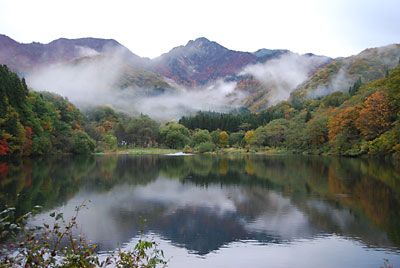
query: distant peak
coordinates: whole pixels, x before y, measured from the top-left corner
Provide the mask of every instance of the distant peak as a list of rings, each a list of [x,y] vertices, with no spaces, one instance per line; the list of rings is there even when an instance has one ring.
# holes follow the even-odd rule
[[[6,35],[2,34],[0,34],[0,40],[6,40],[16,42],[16,41]]]
[[[267,49],[263,48],[251,53],[257,57],[261,57],[270,56],[278,54],[281,54],[289,52],[289,50],[283,49]]]
[[[204,37],[200,37],[194,40],[191,40],[187,43],[185,47],[191,48],[206,49],[212,48],[213,49],[225,49],[225,48],[216,42],[210,40]]]
[[[200,37],[194,40],[195,43],[204,42],[212,42],[210,40],[204,37]]]

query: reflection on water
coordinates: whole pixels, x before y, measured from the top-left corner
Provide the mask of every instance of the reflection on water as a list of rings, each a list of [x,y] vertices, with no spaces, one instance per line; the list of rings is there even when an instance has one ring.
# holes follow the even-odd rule
[[[142,230],[159,238],[171,252],[176,252],[174,264],[179,267],[182,254],[194,253],[194,256],[206,256],[197,265],[218,266],[222,256],[234,260],[235,248],[240,248],[242,254],[251,254],[263,250],[263,255],[253,258],[259,260],[275,251],[288,255],[301,248],[308,248],[316,253],[323,250],[318,245],[329,250],[317,258],[332,259],[333,264],[363,267],[378,267],[386,257],[394,264],[399,263],[400,235],[400,169],[394,164],[377,160],[289,156],[133,156],[113,156],[65,157],[58,159],[37,159],[11,163],[0,163],[0,206],[15,206],[20,214],[26,213],[36,205],[43,205],[45,210],[56,209],[62,210],[67,216],[72,215],[75,206],[86,200],[91,200],[90,209],[81,213],[78,219],[83,233],[102,250],[110,250],[130,242]],[[269,261],[276,260],[273,267],[288,267],[290,262],[282,261],[276,256]],[[348,252],[335,248],[338,243],[352,251],[352,258],[344,258]],[[46,212],[37,216],[33,223],[49,219]]]

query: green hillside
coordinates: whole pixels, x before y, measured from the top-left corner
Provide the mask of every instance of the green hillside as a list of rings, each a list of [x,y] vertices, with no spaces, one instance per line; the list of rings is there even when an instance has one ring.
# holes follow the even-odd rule
[[[28,89],[24,79],[21,80],[17,75],[9,70],[6,65],[0,65],[0,155],[32,155],[43,154],[53,152],[78,153],[85,153],[94,151],[95,147],[95,143],[81,128],[83,115],[69,101],[58,95],[50,93],[40,93],[32,91]]]

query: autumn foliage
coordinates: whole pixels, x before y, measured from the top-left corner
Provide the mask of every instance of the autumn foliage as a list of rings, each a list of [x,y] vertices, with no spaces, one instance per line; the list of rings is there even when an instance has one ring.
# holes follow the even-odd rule
[[[358,130],[355,127],[355,122],[359,116],[359,109],[352,107],[347,107],[339,112],[338,114],[332,117],[328,121],[328,125],[329,131],[328,136],[329,140],[334,140],[337,135],[342,133],[345,137],[350,139],[357,135]]]
[[[0,140],[0,155],[6,155],[9,150],[9,146],[7,142],[6,138],[4,138]]]
[[[363,136],[368,139],[372,139],[378,136],[388,129],[390,125],[390,105],[388,95],[383,91],[377,91],[368,98],[364,103],[364,108],[360,110],[359,118],[355,122],[355,124],[360,131]]]

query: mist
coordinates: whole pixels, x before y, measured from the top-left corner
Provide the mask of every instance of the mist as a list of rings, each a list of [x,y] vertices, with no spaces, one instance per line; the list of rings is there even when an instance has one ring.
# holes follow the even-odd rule
[[[94,50],[79,48],[85,57],[66,63],[53,65],[42,68],[30,73],[26,77],[27,83],[33,90],[54,92],[66,97],[78,107],[84,110],[101,105],[108,105],[117,111],[126,113],[133,116],[142,113],[158,120],[167,120],[178,119],[184,115],[192,114],[201,110],[207,110],[219,112],[228,112],[241,106],[247,96],[245,92],[235,91],[236,82],[226,82],[219,80],[202,87],[187,88],[176,85],[169,81],[170,87],[162,90],[149,87],[139,87],[134,84],[120,87],[128,77],[139,73],[147,72],[142,69],[129,65],[125,60],[122,53],[118,50],[110,51],[106,54],[98,54]]]
[[[318,85],[318,87],[314,89],[311,89],[308,93],[307,98],[310,99],[320,98],[321,97],[326,96],[336,91],[348,92],[348,90],[349,86],[356,82],[352,80],[355,80],[347,76],[347,67],[344,67],[339,70],[337,74],[332,77],[328,83],[328,86],[322,85]]]
[[[201,111],[229,112],[235,109],[241,107],[247,95],[247,94],[243,92],[235,91],[236,86],[236,82],[226,82],[219,80],[205,87],[190,88],[178,87],[175,91],[171,91],[155,96],[144,96],[138,97],[135,106],[138,111],[149,115],[153,118],[160,120],[165,119],[177,119],[184,115],[192,114]]]
[[[366,71],[354,74],[354,66],[363,65],[373,68],[389,71],[393,70],[399,63],[400,59],[400,46],[395,44],[382,47],[367,49],[363,51],[359,54],[353,57],[346,58],[342,60],[342,65],[338,72],[328,81],[327,85],[320,84],[315,88],[309,90],[307,98],[312,99],[322,97],[330,94],[336,91],[348,92],[350,86],[351,86],[356,82],[358,78],[362,78],[362,82],[364,83],[381,78],[384,72],[381,73],[377,71]]]
[[[326,57],[310,55],[301,55],[294,53],[286,53],[278,58],[270,60],[262,64],[257,64],[245,67],[243,71],[239,74],[247,75],[249,74],[253,76],[269,89],[269,105],[277,104],[280,101],[289,99],[291,92],[299,85],[303,82],[320,67],[329,62],[330,59]]]

